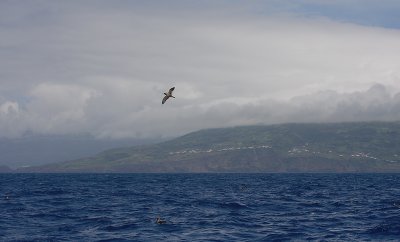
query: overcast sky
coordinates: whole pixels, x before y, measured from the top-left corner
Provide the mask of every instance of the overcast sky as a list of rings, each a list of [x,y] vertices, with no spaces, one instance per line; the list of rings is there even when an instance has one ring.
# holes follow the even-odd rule
[[[203,1],[66,1],[17,1],[0,0],[0,137],[19,137],[25,133],[44,134],[70,134],[89,133],[100,138],[147,138],[176,136],[203,128],[291,122],[330,122],[343,121],[400,120],[400,8],[400,0],[335,0]],[[174,85],[176,99],[169,100],[161,106],[162,93]]]

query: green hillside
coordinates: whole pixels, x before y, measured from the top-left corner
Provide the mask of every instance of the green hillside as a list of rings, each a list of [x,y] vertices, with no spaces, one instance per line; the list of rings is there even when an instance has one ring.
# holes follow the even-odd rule
[[[263,126],[249,126],[202,130],[165,142],[154,145],[108,150],[93,157],[21,170],[25,172],[400,172],[400,122],[366,122],[364,123],[336,123],[314,124],[287,124]]]

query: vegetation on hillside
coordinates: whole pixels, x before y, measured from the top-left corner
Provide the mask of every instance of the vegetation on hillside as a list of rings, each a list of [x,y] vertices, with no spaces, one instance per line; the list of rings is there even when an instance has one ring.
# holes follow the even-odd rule
[[[262,126],[249,126],[202,130],[168,141],[154,145],[109,150],[92,157],[33,168],[24,171],[55,172],[400,172],[400,122],[362,122],[360,123],[330,123],[308,124],[286,124]]]

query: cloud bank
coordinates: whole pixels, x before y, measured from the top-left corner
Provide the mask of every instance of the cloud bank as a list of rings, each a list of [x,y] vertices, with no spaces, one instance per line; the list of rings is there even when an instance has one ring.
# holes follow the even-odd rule
[[[204,4],[187,1],[173,2],[171,7],[151,1],[146,4],[100,1],[95,6],[92,1],[83,2],[67,1],[59,3],[38,0],[38,4],[2,3],[0,9],[0,137],[18,137],[27,132],[42,134],[64,134],[88,132],[98,137],[136,137],[140,138],[174,136],[202,128],[255,124],[266,124],[286,122],[313,122],[399,120],[400,64],[400,30],[365,24],[335,15],[310,14],[311,12],[324,13],[326,7],[323,1],[260,1],[251,6],[237,0],[231,4],[208,2]],[[176,98],[161,106],[162,93],[172,86],[176,87]],[[330,6],[340,10],[346,3],[339,2]],[[368,13],[373,11],[372,2],[368,2]]]
[[[73,134],[88,132],[100,138],[125,138],[132,137],[141,138],[168,137],[180,135],[195,130],[207,128],[259,124],[270,124],[292,122],[342,122],[365,121],[393,121],[400,120],[400,92],[393,95],[382,84],[377,84],[366,90],[346,93],[342,93],[335,91],[322,91],[307,95],[295,97],[289,100],[257,99],[246,102],[228,99],[202,103],[189,103],[192,99],[179,96],[179,90],[174,94],[179,97],[161,107],[158,89],[149,92],[154,99],[146,105],[124,105],[130,94],[128,82],[126,89],[112,94],[115,90],[109,91],[104,88],[104,92],[70,86],[41,85],[32,92],[38,95],[27,107],[20,107],[18,103],[12,102],[5,102],[0,105],[0,124],[2,137],[18,137],[27,132],[32,132],[42,134]],[[125,90],[126,97],[122,96]]]

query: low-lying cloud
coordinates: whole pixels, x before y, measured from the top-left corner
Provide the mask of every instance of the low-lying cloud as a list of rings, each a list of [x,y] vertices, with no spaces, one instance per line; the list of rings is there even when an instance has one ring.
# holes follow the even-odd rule
[[[135,93],[134,87],[126,86],[119,90],[93,90],[87,87],[47,85],[43,84],[31,91],[36,96],[24,108],[15,102],[3,102],[0,106],[0,133],[6,137],[18,137],[27,132],[43,134],[53,134],[88,133],[100,138],[125,138],[129,137],[146,138],[177,136],[188,132],[206,128],[259,124],[268,124],[292,122],[341,122],[364,121],[391,121],[400,120],[400,93],[391,94],[384,85],[377,84],[366,90],[347,93],[342,93],[335,91],[323,91],[286,100],[262,99],[237,102],[229,99],[216,102],[209,102],[200,98],[190,98],[180,97],[178,88],[176,94],[177,98],[168,101],[165,105],[161,105],[161,96],[158,89],[149,87],[140,92],[147,92],[147,96],[138,92],[139,99],[133,99],[129,102],[129,93]]]

